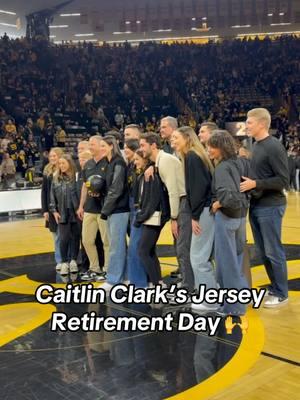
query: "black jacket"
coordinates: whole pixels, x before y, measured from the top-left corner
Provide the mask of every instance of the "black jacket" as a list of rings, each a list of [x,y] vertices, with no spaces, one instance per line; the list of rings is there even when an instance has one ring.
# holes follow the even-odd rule
[[[104,219],[112,214],[122,213],[129,212],[129,194],[127,178],[127,167],[125,162],[122,157],[118,155],[112,158],[107,167],[106,174],[106,182],[107,192],[104,199],[104,203],[101,212],[101,217]]]
[[[215,170],[213,178],[213,201],[217,200],[221,203],[222,207],[220,211],[230,218],[238,218],[245,217],[250,204],[249,194],[240,192],[240,184],[242,180],[241,176],[251,176],[250,165],[250,161],[245,158],[230,158],[232,159],[225,160],[218,164]]]
[[[83,180],[82,172],[80,169],[79,172],[76,172],[76,179],[75,177],[76,184],[76,188],[78,197],[80,200],[81,194],[81,192],[84,181]]]
[[[189,151],[185,157],[185,183],[187,195],[187,199],[192,213],[192,218],[195,220],[199,220],[201,214],[204,208],[205,207],[209,207],[211,203],[211,189],[212,177],[210,172],[200,157],[193,151]]]
[[[75,222],[77,221],[76,212],[79,206],[79,198],[75,180],[74,181],[62,180],[56,180],[56,179],[52,181],[50,200],[50,210],[52,213],[59,212],[61,219],[60,217],[59,223]],[[69,195],[70,201],[69,205],[67,201]]]
[[[44,174],[43,179],[41,191],[41,196],[42,212],[43,214],[47,212],[49,213],[49,221],[46,221],[45,227],[46,226],[52,232],[56,232],[57,228],[57,225],[53,215],[50,211],[50,197],[52,181],[52,175],[48,175]]]
[[[170,208],[168,194],[167,190],[160,178],[158,174],[155,171],[153,178],[146,182],[143,174],[138,177],[139,190],[138,191],[138,198],[135,202],[138,206],[138,208],[135,222],[135,226],[139,226],[152,216],[155,211],[162,211],[161,222],[162,225],[166,223],[170,218]]]

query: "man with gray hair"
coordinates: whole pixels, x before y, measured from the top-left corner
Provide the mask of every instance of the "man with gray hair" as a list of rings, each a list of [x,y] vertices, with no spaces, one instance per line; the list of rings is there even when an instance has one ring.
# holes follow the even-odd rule
[[[160,135],[164,142],[162,150],[163,149],[166,153],[173,154],[174,152],[171,145],[171,138],[173,133],[178,127],[178,123],[176,118],[169,116],[162,118],[160,122]]]

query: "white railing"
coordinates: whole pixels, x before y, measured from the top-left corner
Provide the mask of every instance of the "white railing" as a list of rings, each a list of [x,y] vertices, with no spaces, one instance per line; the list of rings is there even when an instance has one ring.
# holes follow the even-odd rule
[[[14,212],[18,211],[22,211],[37,210],[41,209],[41,189],[22,189],[18,190],[14,190],[0,191],[0,213]]]

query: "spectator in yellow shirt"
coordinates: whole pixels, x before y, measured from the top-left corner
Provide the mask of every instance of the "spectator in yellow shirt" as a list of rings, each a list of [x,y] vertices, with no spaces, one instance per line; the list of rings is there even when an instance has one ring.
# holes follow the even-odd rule
[[[11,134],[16,134],[16,127],[14,123],[9,119],[6,124],[5,127],[5,129],[6,133]]]
[[[57,146],[60,147],[65,147],[66,143],[66,139],[67,137],[66,132],[61,128],[63,127],[58,126],[57,129],[56,136]]]

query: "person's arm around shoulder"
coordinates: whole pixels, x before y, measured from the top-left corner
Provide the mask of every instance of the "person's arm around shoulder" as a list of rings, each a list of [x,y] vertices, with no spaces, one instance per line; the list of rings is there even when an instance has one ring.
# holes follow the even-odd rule
[[[167,154],[162,155],[159,164],[159,174],[168,191],[170,205],[171,211],[171,228],[173,236],[177,239],[178,237],[178,227],[177,220],[179,212],[180,195],[177,183],[177,177],[176,172],[178,168],[182,168],[181,162],[174,156]]]

